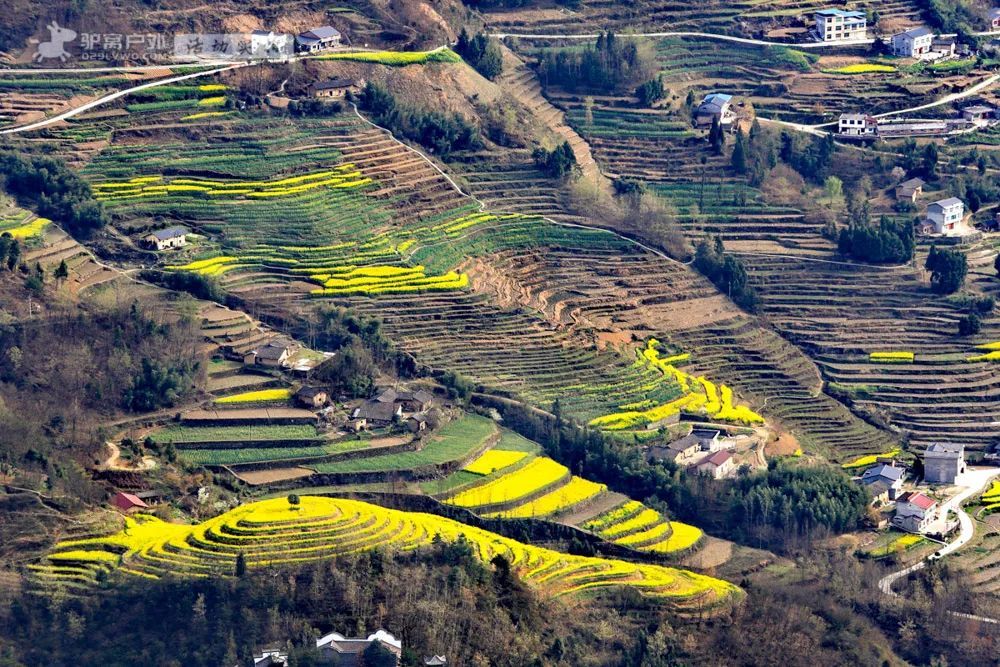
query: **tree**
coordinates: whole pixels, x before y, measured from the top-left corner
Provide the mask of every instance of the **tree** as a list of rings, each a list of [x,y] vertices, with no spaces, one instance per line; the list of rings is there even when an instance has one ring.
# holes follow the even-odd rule
[[[713,151],[717,154],[721,154],[725,140],[724,131],[718,117],[714,116],[708,137],[709,143]]]
[[[572,172],[577,165],[575,155],[569,143],[565,141],[554,149],[549,151],[542,147],[536,148],[533,152],[533,158],[537,166],[547,175],[553,178],[562,178]]]
[[[246,575],[247,569],[247,563],[246,558],[242,551],[237,554],[235,565],[235,576],[240,578]]]
[[[749,168],[748,159],[748,154],[747,137],[741,130],[737,134],[736,141],[731,158],[732,165],[735,171],[740,174],[746,174]]]
[[[69,274],[68,271],[68,267],[65,260],[62,260],[56,269],[53,275],[57,282],[67,279]]]
[[[960,319],[958,324],[959,336],[968,336],[978,334],[981,329],[981,320],[977,314],[973,313],[969,313]]]
[[[296,494],[293,493],[288,495],[287,499],[289,504],[292,508],[297,508],[300,504],[300,497]]]
[[[843,183],[838,177],[830,175],[824,182],[824,190],[827,197],[832,203],[840,198],[843,194]]]
[[[397,660],[396,656],[379,642],[374,640],[362,653],[362,664],[366,667],[397,667]]]
[[[935,245],[931,248],[924,267],[931,272],[931,286],[934,291],[944,294],[952,294],[962,287],[967,273],[967,258],[959,251],[947,249],[940,250]]]
[[[666,93],[661,74],[654,79],[649,80],[642,84],[636,89],[635,94],[641,104],[648,107],[663,99]]]
[[[922,170],[925,176],[929,178],[935,178],[937,174],[936,170],[938,162],[938,151],[936,143],[930,141],[924,149],[922,157]]]
[[[1000,277],[1000,254],[999,254],[995,257],[994,262],[994,268],[996,272],[998,277]]]

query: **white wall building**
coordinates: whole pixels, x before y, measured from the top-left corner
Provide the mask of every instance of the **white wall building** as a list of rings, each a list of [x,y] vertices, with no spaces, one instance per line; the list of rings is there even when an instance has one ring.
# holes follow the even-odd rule
[[[909,57],[917,57],[929,53],[932,49],[934,38],[934,33],[929,29],[925,27],[919,27],[893,35],[891,44],[893,54],[898,56]]]
[[[878,120],[871,115],[854,113],[856,114],[841,114],[838,121],[838,131],[841,135],[856,136],[874,136],[878,130]]]
[[[927,221],[934,226],[934,232],[938,234],[944,234],[955,231],[956,226],[964,218],[964,203],[959,198],[951,197],[951,198],[940,200],[929,205],[927,209]]]
[[[838,9],[825,9],[815,13],[816,28],[815,35],[820,41],[849,41],[866,39],[867,34],[867,20],[864,12],[856,11],[849,11]]]

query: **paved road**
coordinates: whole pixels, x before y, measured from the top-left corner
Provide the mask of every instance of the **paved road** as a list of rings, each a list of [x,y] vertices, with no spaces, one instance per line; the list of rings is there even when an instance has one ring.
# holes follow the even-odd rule
[[[0,130],[0,135],[5,135],[35,130],[77,115],[91,109],[138,91],[203,76],[208,76],[245,66],[247,63],[239,63],[201,72],[165,78],[145,83],[123,90],[112,93],[55,116],[26,125]]]
[[[866,45],[874,43],[875,39],[821,42],[815,41],[796,43],[768,41],[720,34],[684,31],[665,31],[661,32],[623,33],[615,36],[626,37],[647,37],[654,38],[677,37],[687,37],[718,40],[758,46],[793,47],[799,49],[814,49]],[[599,34],[537,34],[501,33],[490,33],[490,36],[500,39],[510,37],[521,39],[550,39],[589,40],[598,38]]]
[[[981,468],[967,472],[960,480],[966,488],[943,504],[942,511],[946,517],[948,512],[954,511],[959,519],[960,527],[959,536],[953,541],[936,552],[944,557],[958,550],[973,538],[975,530],[974,520],[961,508],[962,503],[978,493],[994,478],[1000,475],[1000,468]],[[894,583],[900,579],[925,567],[927,562],[926,558],[910,566],[885,576],[879,582],[879,588],[884,595],[891,596],[899,595],[892,590]],[[973,617],[970,615],[954,613],[964,617]],[[992,622],[998,622],[991,619],[983,619]]]

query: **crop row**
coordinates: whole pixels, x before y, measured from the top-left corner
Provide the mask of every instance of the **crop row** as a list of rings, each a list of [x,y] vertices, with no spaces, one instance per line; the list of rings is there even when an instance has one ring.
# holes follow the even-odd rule
[[[96,563],[128,575],[157,578],[170,574],[174,576],[231,576],[238,556],[242,555],[250,568],[314,561],[377,549],[407,550],[430,546],[435,539],[450,542],[462,540],[471,545],[476,556],[486,562],[503,555],[528,584],[554,596],[597,588],[630,587],[653,599],[684,608],[708,610],[741,599],[742,590],[724,581],[670,567],[630,563],[618,560],[568,555],[522,543],[436,515],[402,512],[352,500],[305,496],[294,506],[282,498],[247,504],[196,525],[166,524],[153,517],[126,518],[126,529],[114,535],[61,542],[39,567],[51,571],[57,567],[81,570]]]

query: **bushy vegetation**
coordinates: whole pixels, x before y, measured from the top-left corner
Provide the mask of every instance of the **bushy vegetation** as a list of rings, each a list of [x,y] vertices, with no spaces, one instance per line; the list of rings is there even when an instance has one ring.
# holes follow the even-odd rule
[[[950,294],[956,292],[963,286],[967,272],[967,258],[961,251],[948,249],[939,249],[936,245],[931,248],[925,263],[925,269],[931,272],[931,286],[937,293]]]
[[[555,85],[570,90],[581,90],[599,92],[609,92],[634,89],[638,84],[651,79],[657,68],[653,51],[645,42],[632,38],[622,38],[610,31],[599,35],[594,45],[581,48],[570,48],[545,51],[539,65],[539,75],[544,85]]]
[[[562,178],[571,173],[577,165],[576,159],[570,144],[565,141],[550,151],[542,147],[535,148],[532,155],[536,165],[547,175],[552,178]]]
[[[465,120],[460,114],[426,110],[399,102],[387,88],[375,82],[368,82],[360,95],[360,107],[370,113],[374,122],[397,134],[423,145],[433,153],[444,156],[454,151],[478,148],[480,144],[478,129]]]
[[[651,106],[665,97],[666,93],[662,75],[645,82],[636,88],[635,94],[638,99],[640,104],[644,106]]]
[[[854,222],[847,228],[841,230],[838,240],[838,250],[841,255],[866,262],[899,264],[910,261],[913,257],[914,245],[913,225],[907,221],[894,222],[883,216],[878,225],[874,226],[863,222]]]
[[[0,176],[7,191],[18,199],[22,206],[33,208],[40,215],[51,219],[60,224],[70,233],[77,237],[86,238],[107,223],[107,218],[100,204],[93,199],[90,186],[74,172],[67,168],[61,160],[55,158],[23,155],[9,151],[0,151]]]
[[[703,239],[696,249],[694,265],[699,271],[715,284],[718,289],[729,297],[738,305],[751,312],[756,309],[758,300],[756,292],[749,282],[746,270],[741,260],[734,255],[726,253],[720,236],[713,239],[707,238]]]
[[[484,33],[477,34],[472,38],[463,27],[458,39],[455,49],[457,53],[463,57],[467,63],[488,79],[493,80],[499,77],[503,70],[502,53],[498,42]]]

